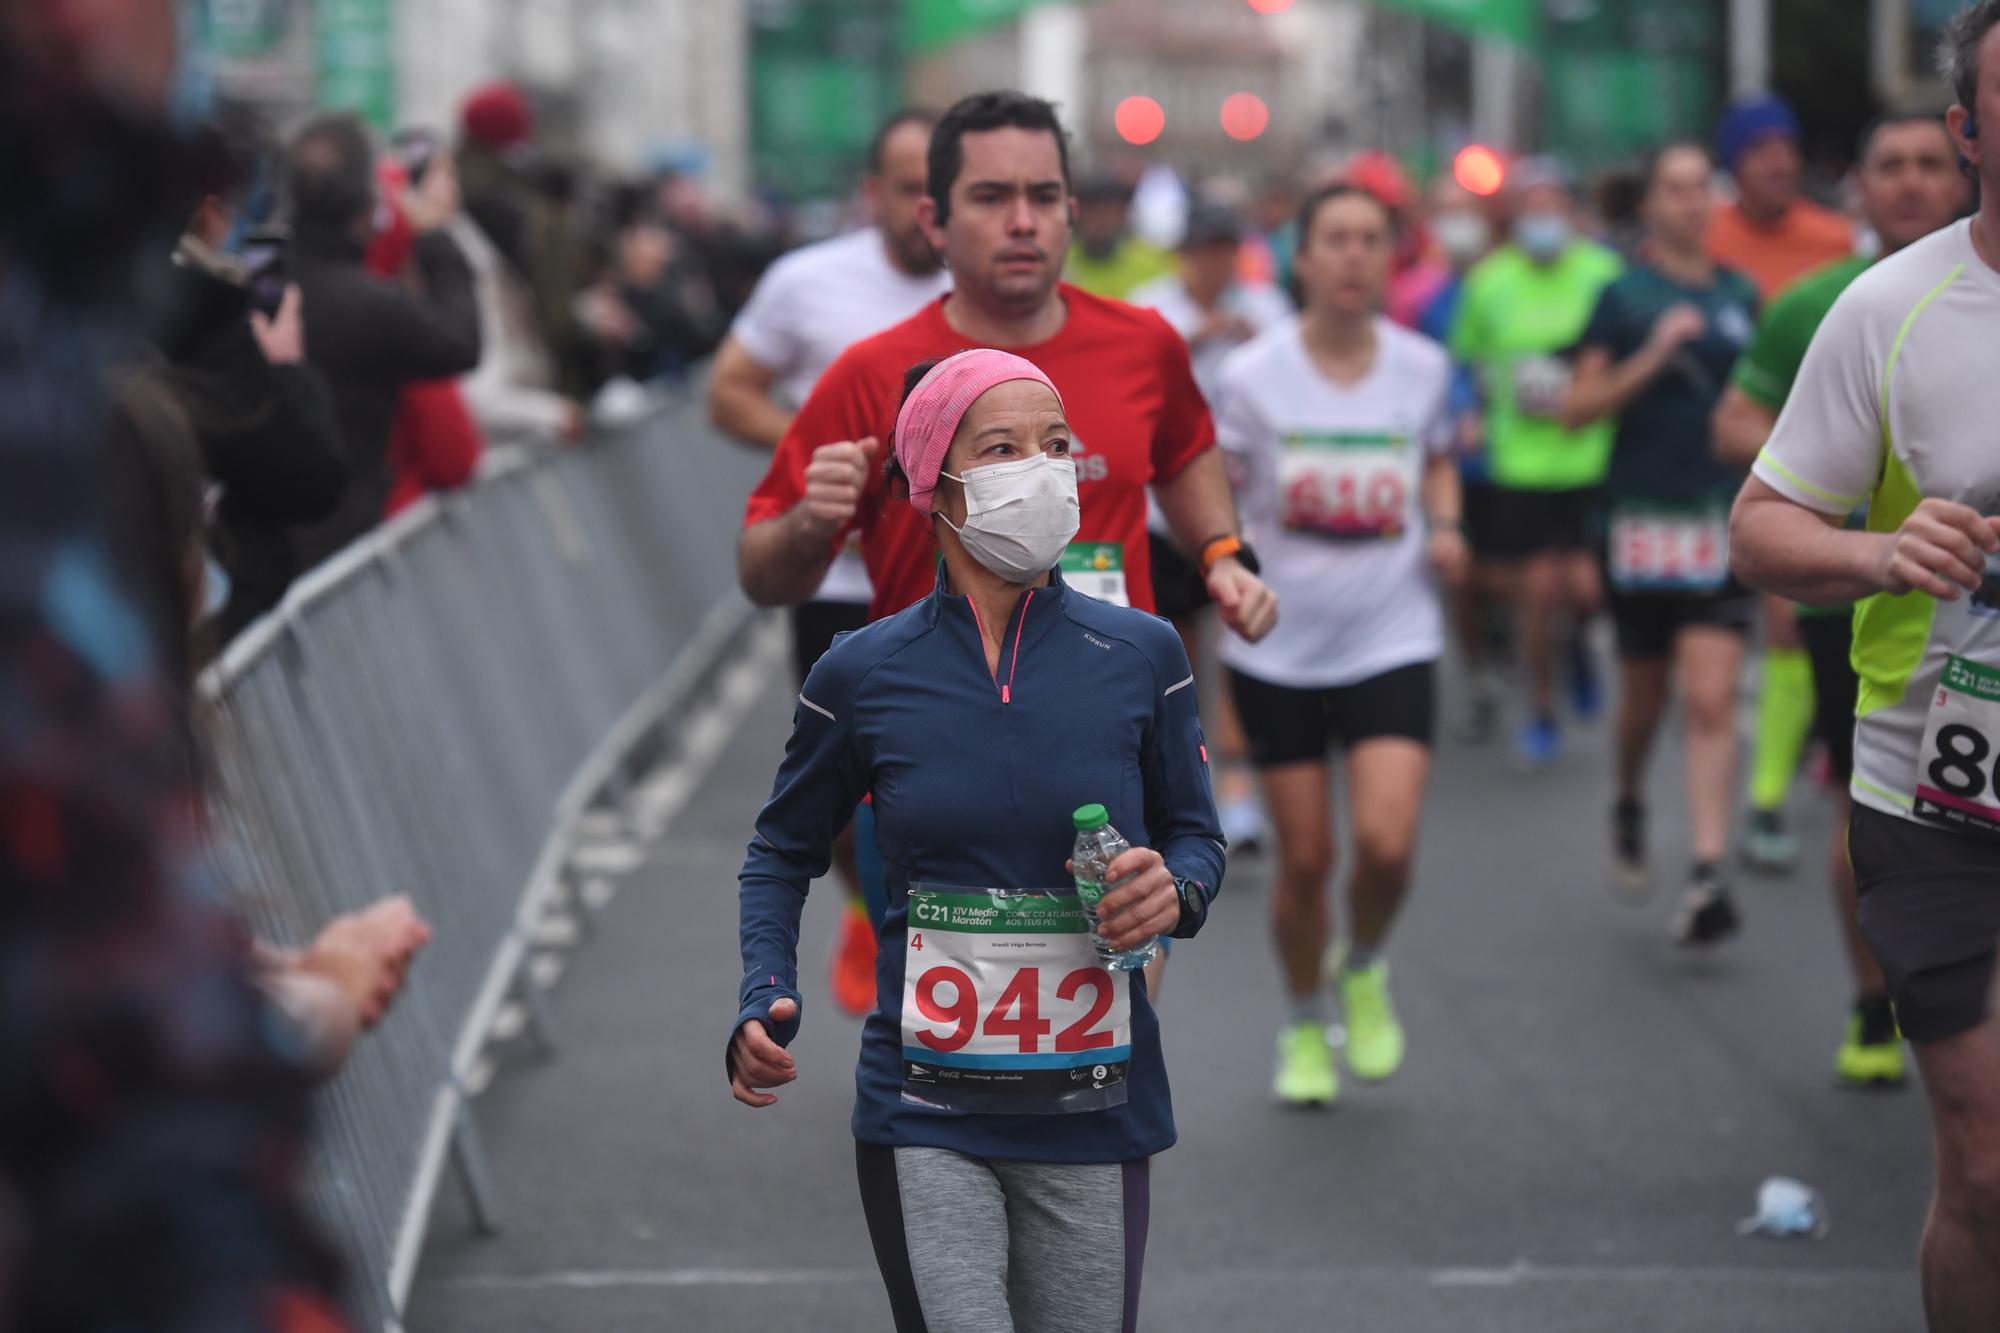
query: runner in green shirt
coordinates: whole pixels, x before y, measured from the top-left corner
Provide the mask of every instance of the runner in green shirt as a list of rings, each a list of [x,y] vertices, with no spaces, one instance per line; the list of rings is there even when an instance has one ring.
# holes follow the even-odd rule
[[[1858,681],[1850,661],[1851,607],[1803,609],[1800,623],[1810,657],[1816,703],[1814,729],[1826,747],[1834,771],[1839,815],[1829,864],[1857,994],[1837,1060],[1838,1077],[1849,1084],[1898,1084],[1904,1079],[1904,1058],[1881,972],[1856,924],[1856,880],[1845,849]],[[1785,405],[1815,333],[1837,299],[1871,262],[1853,258],[1812,273],[1777,298],[1764,315],[1755,341],[1739,363],[1714,419],[1717,454],[1732,466],[1748,466],[1763,448]],[[1864,137],[1857,174],[1863,212],[1887,254],[1898,251],[1950,223],[1964,211],[1970,196],[1956,165],[1956,152],[1940,117],[1903,113],[1880,120]]]
[[[1578,235],[1568,172],[1550,159],[1533,159],[1516,165],[1508,183],[1517,207],[1512,240],[1469,271],[1449,343],[1456,360],[1475,369],[1483,384],[1487,409],[1486,448],[1493,485],[1491,556],[1515,569],[1521,637],[1529,673],[1531,711],[1517,742],[1522,764],[1533,769],[1553,763],[1562,748],[1555,718],[1555,662],[1564,620],[1580,622],[1595,613],[1602,597],[1595,556],[1597,496],[1612,448],[1613,426],[1608,420],[1574,431],[1560,421],[1570,382],[1568,354],[1582,332],[1602,291],[1623,268],[1615,253]],[[1593,686],[1578,691],[1578,712],[1596,711]]]

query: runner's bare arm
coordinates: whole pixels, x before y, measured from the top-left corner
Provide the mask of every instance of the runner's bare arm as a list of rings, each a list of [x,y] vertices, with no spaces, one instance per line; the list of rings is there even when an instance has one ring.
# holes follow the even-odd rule
[[[1726,389],[1712,417],[1713,454],[1725,467],[1749,469],[1767,442],[1776,424],[1777,414],[1751,398],[1733,383]]]
[[[853,521],[865,496],[868,475],[880,453],[879,441],[872,436],[857,442],[841,442],[818,447],[805,473],[804,497],[785,514],[748,526],[738,539],[739,584],[752,603],[765,607],[791,606],[812,598],[836,552],[836,541]]]
[[[1887,592],[1896,595],[1914,591],[1953,601],[1982,583],[1987,555],[2000,550],[2000,520],[1984,518],[1968,506],[1936,498],[1925,499],[1894,534],[1844,530],[1841,517],[1804,509],[1755,476],[1747,481],[1736,502],[1731,521],[1731,558],[1733,570],[1746,585],[1810,604],[1836,604]]]
[[[1668,343],[1655,336],[1624,361],[1616,361],[1608,349],[1598,346],[1585,346],[1575,362],[1572,380],[1559,417],[1568,430],[1578,430],[1599,420],[1618,415],[1660,375],[1681,343]]]
[[[1452,454],[1438,454],[1427,460],[1423,477],[1423,507],[1429,529],[1427,548],[1432,567],[1447,586],[1458,586],[1470,568],[1471,555],[1462,527],[1462,484],[1457,460]]]
[[[775,449],[794,415],[771,396],[778,374],[754,359],[733,335],[726,337],[715,355],[710,376],[708,404],[711,421],[721,430],[744,444],[767,450]]]

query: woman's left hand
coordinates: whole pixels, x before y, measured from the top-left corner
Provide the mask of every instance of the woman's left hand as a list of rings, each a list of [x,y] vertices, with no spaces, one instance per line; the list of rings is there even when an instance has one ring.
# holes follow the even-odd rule
[[[1099,932],[1106,945],[1122,952],[1142,945],[1158,936],[1170,934],[1179,923],[1180,901],[1173,878],[1159,852],[1150,848],[1134,848],[1119,856],[1107,870],[1111,881],[1130,880],[1106,895],[1099,906]]]

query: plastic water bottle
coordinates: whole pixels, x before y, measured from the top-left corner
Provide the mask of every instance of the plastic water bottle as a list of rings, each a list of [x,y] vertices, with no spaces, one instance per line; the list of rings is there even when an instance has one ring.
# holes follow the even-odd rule
[[[1108,867],[1131,846],[1109,822],[1108,813],[1102,804],[1090,804],[1076,810],[1072,818],[1077,831],[1073,849],[1074,876],[1079,902],[1085,915],[1100,961],[1111,970],[1138,970],[1150,964],[1160,953],[1157,937],[1123,953],[1107,946],[1098,932],[1098,904],[1109,893],[1127,881],[1108,882]]]

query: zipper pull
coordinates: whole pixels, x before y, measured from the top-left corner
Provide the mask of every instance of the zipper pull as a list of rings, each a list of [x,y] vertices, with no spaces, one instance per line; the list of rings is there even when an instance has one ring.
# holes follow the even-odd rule
[[[1003,684],[1001,692],[1003,705],[1010,704],[1011,700],[1011,683]]]

